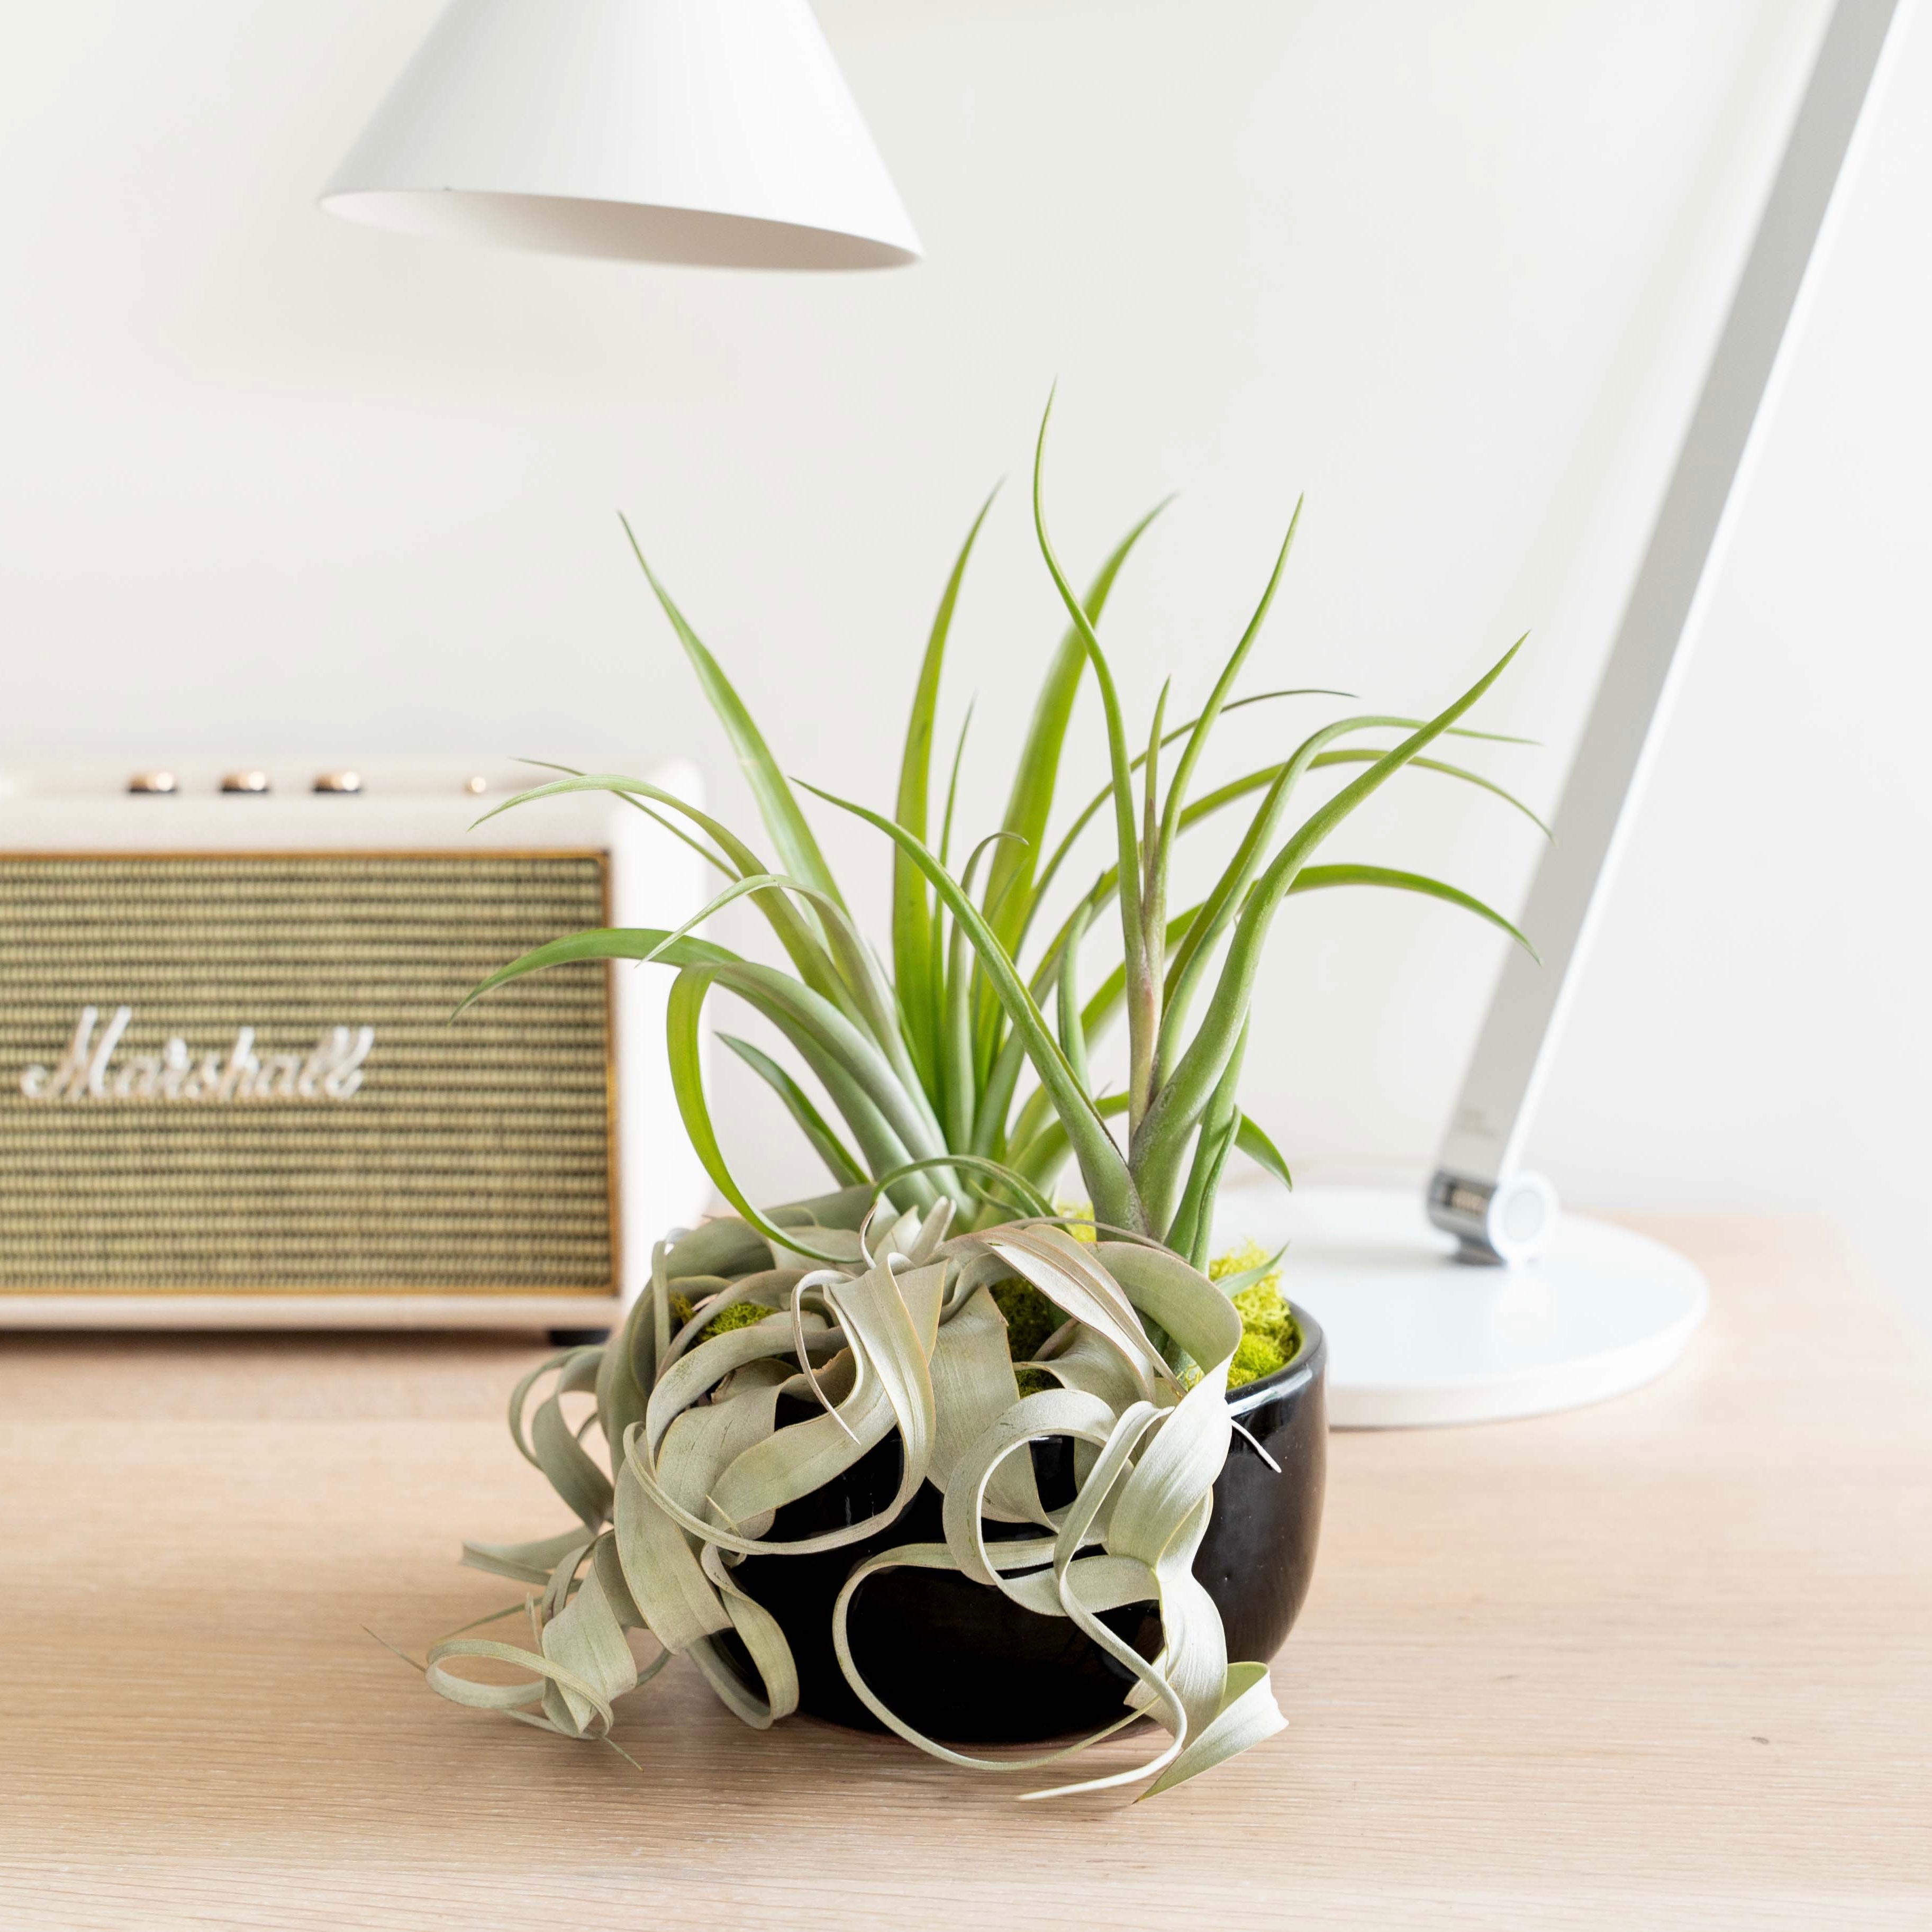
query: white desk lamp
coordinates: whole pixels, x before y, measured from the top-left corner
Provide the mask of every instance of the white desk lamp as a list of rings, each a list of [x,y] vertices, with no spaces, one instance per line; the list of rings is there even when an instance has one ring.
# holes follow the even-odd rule
[[[1675,1360],[1704,1313],[1707,1292],[1695,1268],[1668,1248],[1625,1230],[1558,1214],[1554,1190],[1518,1166],[1536,1103],[1694,635],[1700,627],[1798,324],[1907,10],[1904,0],[1840,0],[1827,30],[1580,743],[1544,856],[1520,922],[1541,950],[1542,966],[1514,952],[1503,970],[1424,1199],[1394,1190],[1234,1189],[1224,1196],[1224,1226],[1264,1240],[1291,1239],[1283,1286],[1322,1321],[1330,1344],[1330,1414],[1341,1426],[1380,1426],[1457,1423],[1548,1412],[1618,1394],[1654,1378]]]
[[[806,0],[454,0],[403,73],[322,194],[329,212],[388,229],[553,253],[716,266],[821,270],[895,266],[920,259],[920,242]]]

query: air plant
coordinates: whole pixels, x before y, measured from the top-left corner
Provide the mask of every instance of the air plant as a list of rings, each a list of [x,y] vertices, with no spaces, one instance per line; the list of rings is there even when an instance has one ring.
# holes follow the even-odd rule
[[[1244,1328],[1235,1302],[1268,1273],[1266,1260],[1206,1276],[1217,1187],[1237,1149],[1286,1183],[1286,1162],[1238,1099],[1252,1000],[1270,926],[1287,898],[1345,885],[1389,887],[1462,907],[1527,944],[1492,908],[1439,880],[1377,866],[1316,861],[1329,835],[1399,771],[1420,767],[1510,796],[1476,772],[1424,755],[1475,706],[1520,644],[1432,718],[1349,714],[1307,733],[1286,757],[1196,793],[1215,725],[1240,706],[1341,694],[1303,689],[1236,694],[1294,543],[1298,505],[1252,617],[1196,716],[1170,727],[1164,687],[1138,751],[1097,629],[1118,572],[1158,508],[1131,530],[1079,597],[1048,538],[1042,488],[1049,404],[1034,457],[1032,500],[1037,544],[1070,620],[1036,698],[1000,828],[950,863],[963,729],[933,838],[932,757],[943,665],[962,582],[992,499],[973,523],[940,600],[920,669],[892,815],[786,777],[737,693],[638,550],[642,567],[748,778],[777,865],[704,811],[642,779],[571,772],[497,808],[586,788],[616,793],[700,852],[727,882],[698,916],[679,930],[605,930],[563,937],[501,968],[476,992],[566,961],[633,958],[670,969],[669,1061],[684,1126],[732,1214],[658,1243],[649,1285],[610,1345],[563,1351],[524,1380],[512,1403],[512,1435],[580,1520],[534,1545],[466,1545],[466,1561],[528,1584],[534,1649],[458,1634],[430,1652],[428,1673],[442,1694],[577,1737],[608,1736],[614,1702],[680,1652],[741,1718],[764,1726],[796,1707],[799,1682],[783,1630],[734,1577],[740,1558],[878,1543],[926,1482],[944,1496],[946,1541],[878,1549],[855,1565],[835,1610],[833,1639],[851,1688],[889,1727],[947,1761],[1010,1771],[1058,1762],[1108,1732],[1042,1757],[974,1759],[920,1734],[873,1695],[848,1646],[846,1612],[868,1576],[898,1564],[952,1570],[1042,1616],[1067,1616],[1133,1675],[1127,1705],[1167,1733],[1148,1762],[1058,1790],[1094,1790],[1149,1776],[1163,1790],[1280,1727],[1264,1662],[1228,1662],[1217,1611],[1191,1572],[1233,1427],[1222,1396]],[[725,1158],[701,1075],[704,1009],[714,986],[764,1017],[795,1052],[840,1124],[791,1072],[748,1040],[722,1036],[772,1088],[832,1175],[837,1192],[767,1212],[750,1202]],[[799,801],[801,789],[873,826],[894,848],[890,970],[857,929]],[[773,1538],[774,1517],[896,1432],[902,1474],[897,1500],[876,1518],[801,1540]],[[1048,824],[1075,698],[1090,670],[1104,718],[1110,777],[1049,847]],[[1173,910],[1169,884],[1181,836],[1244,803],[1247,826],[1203,898]],[[1019,1384],[995,1288],[1030,1282],[1064,1318]],[[763,914],[790,970],[752,960],[695,934],[704,918],[741,898]],[[1111,817],[1114,854],[1049,932],[1042,912],[1096,818]],[[1062,1508],[1042,1504],[1026,1445],[1055,1434],[1082,1442],[1078,1492]],[[1099,1619],[1104,1609],[1144,1599],[1159,1604],[1163,1647],[1145,1660]],[[1090,989],[1081,985],[1082,942],[1112,909],[1120,961]],[[1102,1036],[1125,1016],[1126,1084],[1108,1092],[1090,1071]],[[479,1684],[447,1667],[465,1655],[518,1663],[534,1676],[519,1685]],[[1052,1192],[1070,1158],[1094,1224],[1075,1239]],[[604,1465],[563,1414],[570,1394],[594,1396]],[[1294,813],[1311,773],[1360,768],[1298,821]],[[1038,1538],[987,1543],[986,1521],[1036,1525]],[[626,1634],[655,1635],[662,1655],[640,1671]],[[780,1424],[783,1394],[816,1406],[808,1419]],[[529,1399],[546,1374],[554,1384],[525,1428]]]

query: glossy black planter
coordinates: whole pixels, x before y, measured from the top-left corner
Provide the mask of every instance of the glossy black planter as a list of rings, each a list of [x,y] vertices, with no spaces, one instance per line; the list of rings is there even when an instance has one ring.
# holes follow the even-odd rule
[[[926,1735],[958,1743],[1031,1742],[1098,1726],[1119,1714],[1130,1675],[1066,1619],[1038,1616],[953,1572],[901,1569],[874,1576],[855,1597],[849,1624],[854,1657],[867,1682],[893,1712]],[[1307,1592],[1316,1552],[1325,1476],[1325,1342],[1317,1324],[1296,1307],[1304,1346],[1284,1369],[1231,1395],[1230,1410],[1280,1467],[1274,1470],[1238,1431],[1215,1490],[1214,1515],[1193,1568],[1222,1615],[1231,1660],[1268,1660],[1284,1642]],[[802,1711],[854,1729],[882,1729],[847,1684],[831,1644],[832,1606],[852,1568],[881,1551],[910,1543],[944,1541],[940,1496],[928,1484],[888,1530],[859,1544],[815,1556],[748,1558],[735,1574],[783,1626],[799,1671]],[[901,1454],[896,1436],[877,1447],[834,1484],[779,1512],[770,1534],[796,1540],[868,1516],[888,1506],[897,1489]],[[1071,1444],[1062,1441],[1034,1445],[1042,1498],[1052,1508],[1072,1496]],[[1102,1620],[1150,1658],[1159,1646],[1159,1622],[1150,1603],[1108,1612]],[[1038,1534],[1026,1526],[988,1526],[988,1540]],[[749,1659],[729,1634],[720,1641],[754,1684]]]

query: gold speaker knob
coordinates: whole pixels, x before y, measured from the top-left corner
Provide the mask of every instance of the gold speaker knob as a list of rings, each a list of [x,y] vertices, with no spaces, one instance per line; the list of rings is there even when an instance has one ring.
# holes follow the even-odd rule
[[[173,794],[178,790],[177,778],[172,772],[164,770],[137,772],[131,776],[128,782],[127,790],[130,794]]]
[[[224,794],[266,795],[271,789],[268,778],[266,772],[257,770],[227,773],[220,780],[220,790]]]
[[[359,794],[362,789],[362,781],[358,773],[352,770],[323,772],[317,775],[314,782],[313,790],[319,794],[349,795]]]
[[[480,796],[488,790],[488,780],[480,774],[470,776],[464,782],[463,788],[466,794],[473,796]]]

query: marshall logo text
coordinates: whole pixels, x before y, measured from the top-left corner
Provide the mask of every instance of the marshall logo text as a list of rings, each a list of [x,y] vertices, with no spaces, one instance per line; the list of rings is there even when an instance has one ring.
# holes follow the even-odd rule
[[[218,1104],[250,1101],[342,1102],[361,1088],[363,1065],[374,1042],[373,1028],[337,1026],[326,1031],[309,1053],[256,1053],[254,1027],[240,1026],[231,1048],[195,1056],[182,1037],[170,1038],[160,1054],[130,1056],[116,1066],[112,1057],[133,1018],[132,1008],[118,1006],[96,1036],[100,1010],[85,1006],[64,1057],[55,1066],[28,1065],[20,1074],[19,1090],[29,1102],[146,1101]]]

